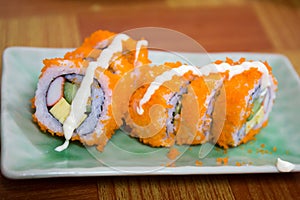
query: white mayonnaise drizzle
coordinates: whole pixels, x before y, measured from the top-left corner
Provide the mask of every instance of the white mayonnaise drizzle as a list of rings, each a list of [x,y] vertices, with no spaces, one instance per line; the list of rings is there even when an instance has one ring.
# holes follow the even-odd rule
[[[231,66],[231,65],[227,63],[215,64],[210,64],[203,67],[201,69],[202,74],[205,76],[210,75],[208,74],[213,73],[224,72],[229,71],[229,80],[236,75],[240,74],[243,72],[248,70],[252,68],[256,68],[263,74],[262,81],[262,87],[265,88],[271,85],[271,83],[269,79],[269,72],[267,68],[263,63],[258,61],[253,61],[255,62],[243,62],[242,64],[238,65]]]
[[[291,172],[295,167],[295,165],[287,161],[281,160],[283,159],[278,158],[276,164],[277,169],[281,172]]]
[[[118,34],[107,48],[103,50],[98,58],[96,62],[90,62],[82,81],[80,86],[72,102],[71,106],[71,110],[67,118],[63,124],[63,128],[65,139],[65,141],[63,145],[57,147],[55,150],[60,152],[67,148],[69,144],[69,140],[70,140],[74,131],[77,127],[83,117],[86,110],[86,104],[88,99],[91,95],[91,91],[90,87],[93,82],[95,70],[99,67],[106,69],[109,67],[109,63],[114,54],[123,50],[122,40],[123,41],[129,40],[129,36],[122,34]]]
[[[138,60],[139,54],[142,47],[142,46],[147,47],[148,45],[148,41],[144,40],[139,40],[136,45],[136,50],[135,55],[134,66],[138,66],[139,65]]]
[[[267,68],[262,62],[256,61],[254,62],[243,62],[242,64],[238,65],[231,66],[231,65],[227,63],[215,64],[211,64],[198,68],[193,66],[187,65],[183,65],[165,72],[157,77],[150,85],[143,97],[140,101],[137,110],[138,114],[142,115],[144,111],[142,107],[145,103],[149,101],[151,97],[158,88],[165,82],[171,80],[174,75],[181,76],[190,71],[192,71],[193,74],[201,76],[202,75],[206,76],[212,73],[217,73],[229,71],[229,80],[234,76],[252,68],[256,68],[263,74],[262,81],[262,87],[263,89],[271,85],[269,78],[269,73]]]
[[[150,85],[146,92],[141,100],[140,99],[139,105],[137,108],[137,113],[141,115],[142,115],[144,111],[142,107],[145,103],[149,101],[151,97],[154,93],[163,83],[172,79],[175,75],[179,76],[183,76],[185,74],[190,71],[195,75],[199,75],[200,76],[202,75],[199,69],[193,66],[187,65],[182,65],[182,66],[170,70],[163,73],[155,78],[155,79]]]
[[[113,40],[109,46],[101,52],[100,56],[98,57],[97,61],[94,61],[99,65],[97,66],[104,68],[102,69],[107,69],[109,66],[110,61],[114,54],[118,52],[122,52],[123,48],[123,46],[122,42],[128,40],[129,38],[130,37],[124,34],[118,34]]]

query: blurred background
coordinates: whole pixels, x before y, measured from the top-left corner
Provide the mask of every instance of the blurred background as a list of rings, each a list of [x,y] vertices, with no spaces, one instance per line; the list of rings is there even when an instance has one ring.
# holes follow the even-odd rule
[[[181,32],[191,37],[197,41],[209,52],[235,51],[260,52],[276,52],[286,54],[295,65],[300,65],[300,0],[153,0],[149,1],[137,0],[126,1],[118,0],[107,1],[101,0],[12,0],[5,1],[1,0],[0,7],[0,48],[2,52],[5,47],[12,46],[59,47],[76,47],[80,45],[84,38],[99,29],[106,29],[116,32],[121,32],[129,29],[148,26],[155,26],[173,29]]]

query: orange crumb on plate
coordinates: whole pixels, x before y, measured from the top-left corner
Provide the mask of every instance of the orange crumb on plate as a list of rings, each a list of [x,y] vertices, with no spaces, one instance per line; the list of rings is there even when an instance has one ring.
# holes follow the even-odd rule
[[[169,153],[168,151],[167,157],[172,160],[176,159],[179,154],[180,156],[180,152],[175,148],[170,148]]]
[[[216,157],[216,161],[217,165],[223,165],[221,164],[226,165],[228,164],[228,157],[220,158],[221,157],[217,158]]]
[[[198,160],[196,160],[195,163],[196,166],[202,166],[203,164],[203,162]]]

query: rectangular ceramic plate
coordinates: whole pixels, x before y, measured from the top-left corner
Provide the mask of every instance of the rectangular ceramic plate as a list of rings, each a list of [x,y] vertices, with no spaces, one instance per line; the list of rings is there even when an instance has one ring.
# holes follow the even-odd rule
[[[2,173],[9,178],[30,178],[76,176],[138,175],[149,175],[162,174],[166,175],[181,174],[210,174],[278,172],[275,164],[278,157],[293,163],[297,166],[293,171],[300,171],[300,134],[299,130],[300,96],[300,86],[299,77],[286,57],[276,54],[244,53],[212,53],[208,55],[203,53],[183,53],[178,55],[185,61],[200,66],[212,61],[229,57],[236,60],[242,57],[254,60],[267,60],[272,67],[279,84],[276,102],[270,117],[269,125],[257,135],[256,140],[224,152],[221,148],[215,147],[202,161],[202,167],[195,164],[199,160],[199,151],[205,147],[200,145],[191,147],[185,146],[176,147],[182,155],[175,162],[175,167],[165,167],[173,162],[167,158],[168,148],[151,148],[140,143],[135,139],[129,137],[121,131],[117,131],[102,153],[98,152],[93,148],[86,148],[78,143],[72,143],[68,149],[61,153],[54,151],[54,148],[63,143],[63,138],[57,138],[41,132],[31,118],[32,111],[30,101],[34,94],[44,58],[62,57],[68,49],[56,49],[13,47],[5,50],[3,57],[2,87],[1,140],[2,149],[1,162]],[[149,55],[152,62],[160,64],[166,61],[180,60],[177,55],[151,51]],[[216,158],[227,158],[229,163],[225,165],[216,163]]]

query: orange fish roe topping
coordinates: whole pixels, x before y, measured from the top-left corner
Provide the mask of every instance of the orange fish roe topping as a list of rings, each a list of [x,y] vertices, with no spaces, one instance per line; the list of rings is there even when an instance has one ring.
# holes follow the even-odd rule
[[[242,166],[243,165],[239,162],[235,162],[237,163],[234,165],[238,166]]]
[[[43,60],[44,67],[43,67],[41,71],[42,73],[46,71],[47,68],[52,67],[74,67],[78,68],[82,67],[83,61],[80,59],[72,59],[66,60],[62,58],[56,58],[52,59],[47,59]]]
[[[272,74],[272,68],[268,63],[266,60],[264,63],[263,61],[264,64],[267,68],[270,74]],[[272,79],[275,85],[279,85],[278,84],[277,78],[276,80],[274,76],[272,76]],[[277,89],[278,91],[278,88]]]
[[[178,61],[176,62],[165,62],[164,65],[172,68],[176,68],[183,65],[182,64],[182,63]]]
[[[265,147],[265,144],[262,144],[260,145],[262,149],[263,148]]]
[[[213,63],[218,64],[220,64],[224,62],[221,60],[217,60]]]
[[[274,153],[275,152],[277,151],[277,147],[275,145],[273,148]]]
[[[104,40],[109,39],[111,39],[115,34],[115,33],[104,30],[99,30],[95,32],[89,37],[85,38],[84,42],[83,42],[82,46],[96,48],[98,44]]]
[[[239,59],[238,63],[241,64],[246,61],[246,59],[242,57],[242,58]]]
[[[41,78],[46,70],[51,67],[73,67],[75,68],[86,67],[86,63],[85,63],[80,59],[76,59],[66,60],[62,58],[55,58],[51,59],[47,59],[43,60],[44,67],[41,69],[41,73],[39,77],[40,78]]]
[[[34,109],[37,107],[35,105],[36,97],[34,97],[30,100],[31,106],[31,108]]]
[[[145,126],[152,122],[151,121],[150,117],[148,114],[152,106],[157,104],[161,105],[166,108],[171,107],[167,103],[166,99],[163,97],[171,92],[171,91],[163,85],[157,90],[155,92],[151,97],[150,100],[143,105],[144,111],[145,112],[141,115],[137,113],[137,106],[138,104],[144,96],[150,84],[138,88],[132,96],[132,100],[130,102],[131,105],[129,110],[133,120],[134,118],[136,123],[140,126]]]
[[[40,128],[41,131],[44,132],[49,132],[52,136],[56,135],[59,136],[63,136],[63,133],[59,132],[53,132],[52,130],[48,129],[48,127],[38,120],[35,114],[32,115],[33,122],[37,123]]]
[[[155,107],[155,105],[160,105],[164,108],[170,107],[165,97],[171,94],[171,90],[163,85],[157,90],[155,92],[151,97],[149,101],[143,105],[144,113],[141,115],[137,113],[137,106],[147,90],[149,85],[144,85],[136,90],[132,95],[129,104],[129,114],[128,118],[132,119],[129,125],[132,129],[130,132],[131,136],[135,137],[139,137],[143,143],[148,144],[154,147],[163,146],[171,146],[175,143],[174,139],[175,135],[171,132],[167,138],[166,135],[166,129],[165,122],[167,118],[167,112],[163,109],[157,107],[159,109],[151,109]]]
[[[133,61],[131,61],[127,59],[123,56],[119,56],[117,59],[113,60],[110,64],[109,69],[111,69],[115,72],[120,75],[122,75],[134,68]]]
[[[227,63],[232,66],[237,65],[239,65],[245,62],[247,60],[243,57],[242,57],[237,61],[232,60],[231,58],[226,57],[225,63]],[[225,62],[221,60],[217,60],[213,63],[216,64],[221,64]]]
[[[148,57],[148,49],[146,48],[141,48],[138,56],[138,62],[140,62],[142,64],[146,64],[151,63],[151,62]],[[134,52],[135,54],[135,51]]]
[[[64,60],[61,58],[54,58],[52,59],[44,59],[43,62],[44,66],[45,66],[42,70],[42,72],[46,71],[47,67],[54,66],[60,67],[59,66],[60,62]]]
[[[269,72],[272,72],[272,68],[268,63],[266,60],[264,63],[263,61],[264,64],[267,68]]]
[[[251,140],[257,140],[253,137],[257,134],[258,134],[261,129],[257,129],[253,130],[254,129],[250,130],[248,134],[240,141],[240,144],[246,143]]]
[[[80,47],[74,50],[75,51],[67,52],[64,57],[66,59],[71,59],[84,58],[91,57],[95,58],[99,56],[95,55],[94,51],[98,51],[98,55],[100,52],[100,50],[94,49],[91,47]]]
[[[225,62],[231,65],[234,65],[235,64],[233,60],[227,57],[226,56],[226,61]]]

